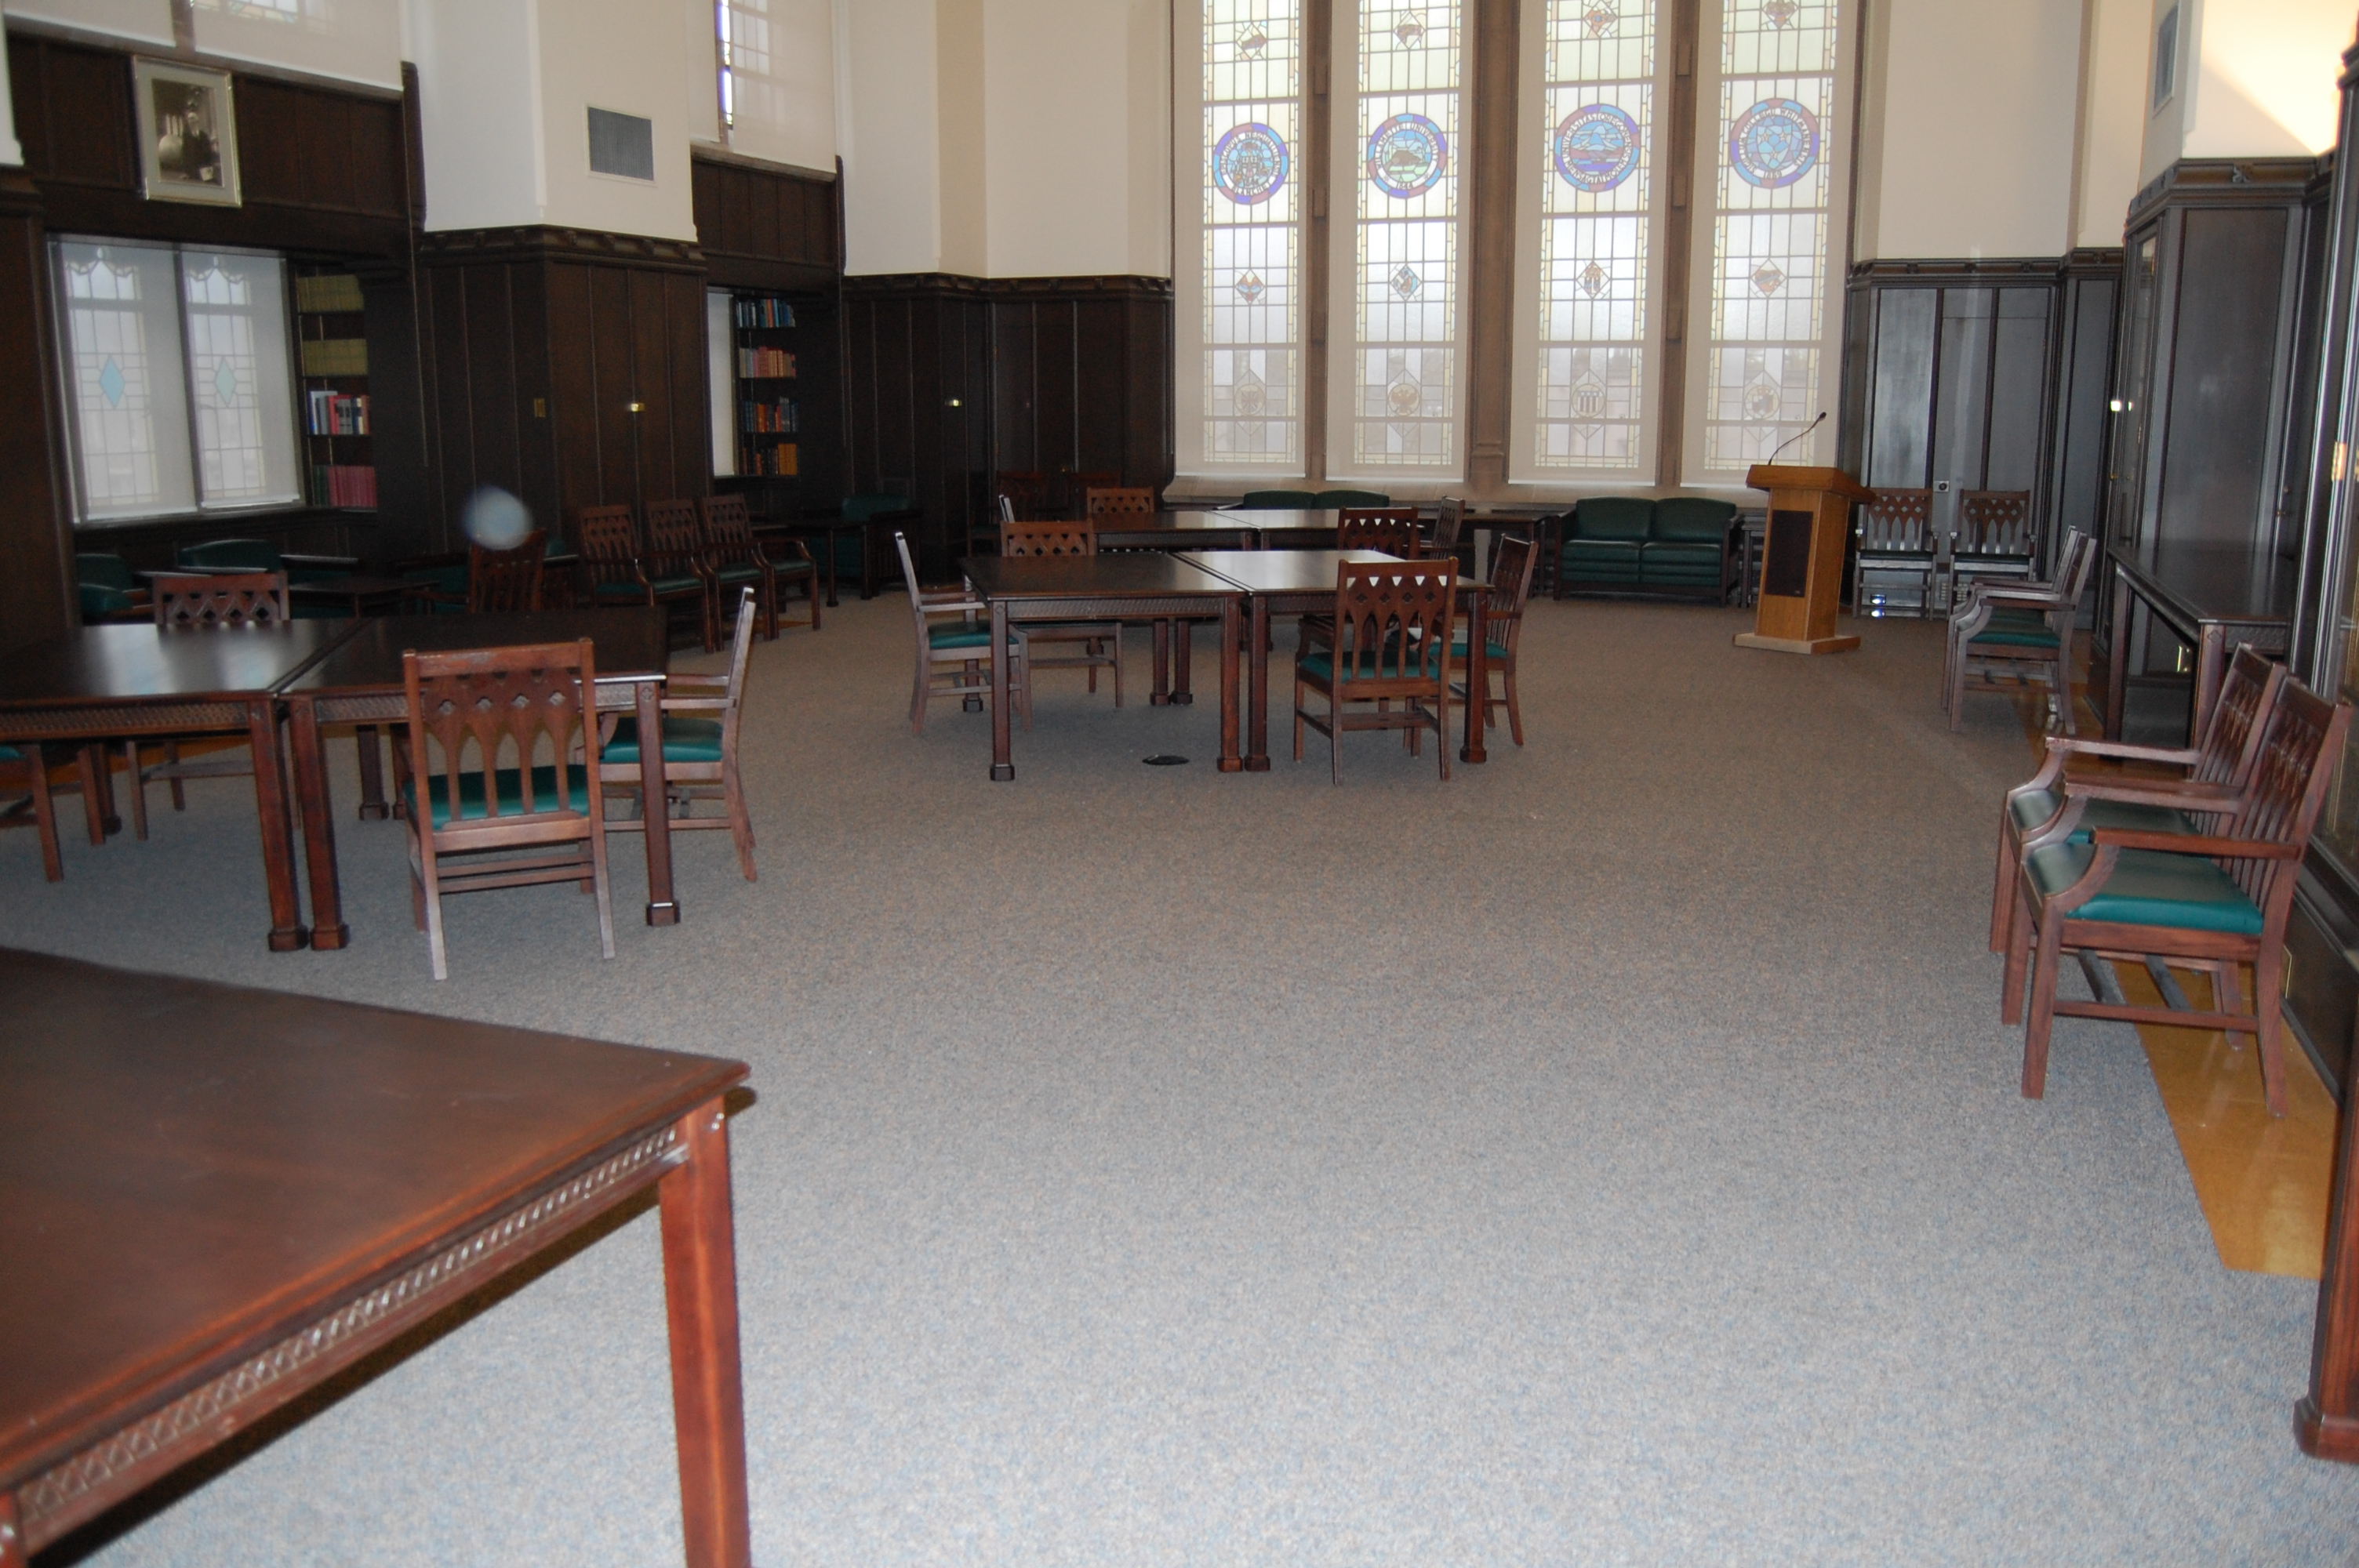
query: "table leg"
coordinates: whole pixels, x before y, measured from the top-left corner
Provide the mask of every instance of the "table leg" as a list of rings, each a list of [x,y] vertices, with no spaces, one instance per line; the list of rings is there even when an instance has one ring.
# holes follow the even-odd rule
[[[2129,651],[2132,594],[2125,576],[2117,569],[2114,578],[2109,649],[2106,694],[2103,732],[2104,738],[2119,741],[2122,737],[2125,700],[2127,658]]]
[[[2223,679],[2227,662],[2224,628],[2212,622],[2200,623],[2193,708],[2189,741],[2190,746],[2199,744]]]
[[[1222,749],[1218,765],[1221,772],[1229,773],[1243,771],[1246,764],[1239,753],[1239,722],[1238,697],[1242,627],[1239,604],[1234,598],[1222,600],[1219,627],[1221,659],[1221,714]]]
[[[1150,702],[1152,706],[1164,706],[1169,704],[1170,645],[1174,622],[1169,618],[1159,618],[1153,622],[1153,677]]]
[[[2359,1200],[2352,1189],[2359,1178],[2359,1119],[2345,1111],[2340,1118],[2323,1263],[2317,1306],[2310,1392],[2295,1407],[2295,1432],[2300,1450],[2317,1458],[2359,1463]]]
[[[1484,744],[1488,694],[1486,592],[1479,589],[1471,595],[1467,694],[1464,717],[1465,742],[1460,752],[1462,762],[1478,765],[1488,761]],[[1446,733],[1440,741],[1446,745]],[[1444,692],[1446,705],[1447,685],[1445,680]]]
[[[349,945],[349,925],[342,920],[339,872],[334,839],[331,789],[315,703],[308,697],[289,698],[288,735],[293,760],[296,797],[299,805],[304,857],[309,879],[312,922],[310,943],[315,950],[338,950]],[[374,728],[362,728],[360,734],[364,756],[375,746],[376,737]]]
[[[1193,622],[1180,617],[1173,621],[1173,679],[1169,700],[1172,705],[1191,705],[1193,699],[1191,669]]]
[[[688,1159],[660,1178],[658,1190],[685,1554],[689,1568],[749,1568],[751,1561],[739,1327],[726,1125],[721,1101],[715,1098],[676,1123]]]
[[[28,1557],[21,1527],[17,1504],[13,1490],[0,1490],[0,1568],[28,1568]]]
[[[384,784],[380,734],[377,726],[364,725],[356,728],[361,797],[358,815],[362,820],[382,820],[390,815]]]
[[[1007,651],[1009,630],[1006,600],[995,600],[990,604],[993,760],[990,775],[995,782],[1013,780],[1010,686]]]
[[[1257,594],[1252,600],[1248,623],[1245,634],[1247,638],[1246,671],[1248,721],[1246,771],[1266,772],[1271,767],[1267,751],[1268,700],[1267,694],[1270,630],[1268,600]]]
[[[828,557],[826,578],[826,605],[830,608],[838,608],[837,534],[834,530],[828,530],[821,534]]]
[[[301,924],[288,798],[275,702],[265,699],[247,703],[249,741],[253,754],[255,797],[272,924],[267,944],[272,951],[288,952],[308,946],[310,933]]]
[[[677,925],[681,915],[675,893],[661,720],[661,681],[641,680],[635,684],[636,720],[641,744],[642,791],[646,806],[646,852],[649,899],[645,918],[649,925]]]

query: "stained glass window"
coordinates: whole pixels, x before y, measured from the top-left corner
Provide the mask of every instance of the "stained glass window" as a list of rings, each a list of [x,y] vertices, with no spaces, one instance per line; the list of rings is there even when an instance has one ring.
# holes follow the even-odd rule
[[[1460,374],[1462,38],[1461,3],[1395,5],[1363,0],[1337,6],[1346,23],[1356,65],[1355,136],[1339,139],[1335,163],[1351,183],[1354,219],[1348,287],[1339,292],[1353,314],[1333,392],[1339,419],[1330,473],[1402,471],[1453,474],[1462,469]]]
[[[1836,0],[1723,0],[1708,343],[1705,349],[1701,470],[1713,474],[1739,474],[1803,430],[1826,404],[1828,257],[1835,189],[1831,164],[1839,49]],[[1812,455],[1807,443],[1788,455],[1807,461]]]
[[[1300,271],[1302,63],[1299,0],[1204,0],[1202,32],[1201,363],[1201,461],[1208,465],[1298,475],[1303,471]]]
[[[298,500],[299,495],[292,410],[282,264],[278,257],[239,253],[186,254],[181,257],[188,368],[201,504],[237,506]]]
[[[1539,34],[1541,93],[1526,178],[1538,180],[1537,283],[1525,297],[1538,341],[1530,369],[1529,452],[1518,454],[1517,475],[1634,474],[1650,468],[1650,275],[1658,235],[1654,208],[1656,0],[1545,0]]]

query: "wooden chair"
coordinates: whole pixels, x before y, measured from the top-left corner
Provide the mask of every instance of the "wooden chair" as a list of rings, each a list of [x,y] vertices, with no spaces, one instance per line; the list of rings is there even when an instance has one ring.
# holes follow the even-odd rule
[[[2267,1101],[2274,1116],[2285,1110],[2281,1003],[2285,933],[2304,855],[2342,753],[2353,713],[2349,703],[2330,704],[2297,681],[2287,679],[2267,720],[2249,786],[2217,832],[2166,834],[2110,827],[2096,829],[2088,843],[2072,843],[2063,823],[2026,840],[2016,884],[2018,906],[2007,951],[2003,1017],[2027,1024],[2021,1090],[2027,1098],[2043,1097],[2053,1019],[2060,1014],[2254,1034],[2256,1038]],[[2158,976],[2166,1006],[2141,1006],[2123,1000],[2103,961],[2114,957],[2143,957]],[[2208,1011],[2183,1006],[2170,967],[2210,972],[2215,995]],[[2081,957],[2099,1000],[2082,1001],[2059,995],[2062,957],[2068,950]],[[2251,966],[2253,1007],[2246,1009],[2240,970]]]
[[[670,831],[727,829],[733,836],[745,881],[756,881],[755,836],[740,780],[738,748],[743,697],[756,611],[756,590],[748,585],[739,589],[727,675],[669,675],[661,700],[663,757]],[[640,737],[635,717],[610,719],[607,739],[599,749],[603,787],[628,792],[636,809],[632,816],[608,820],[608,831],[646,832],[647,813],[656,804],[645,800]],[[690,812],[693,801],[718,800],[724,809],[720,816],[696,816]]]
[[[543,580],[546,558],[546,530],[533,530],[521,544],[508,550],[492,550],[472,542],[469,548],[466,608],[470,613],[507,613],[538,612],[543,609]]]
[[[2068,835],[2082,843],[2100,827],[2181,835],[2201,831],[2198,819],[2215,820],[2230,814],[2252,778],[2260,741],[2287,671],[2245,645],[2237,649],[2201,739],[2190,749],[2169,749],[2056,736],[2047,737],[2047,761],[2037,775],[2008,792],[2001,811],[1989,946],[1993,951],[2006,952],[2011,935],[2015,879],[2026,838],[2047,836],[2069,809],[2075,815]],[[2075,758],[2109,759],[2177,767],[2180,776],[2065,773]]]
[[[152,614],[157,627],[197,633],[214,628],[284,623],[291,615],[286,574],[280,571],[155,577],[152,580]],[[185,783],[188,779],[251,776],[254,769],[250,744],[225,732],[220,738],[223,753],[184,762],[179,737],[161,741],[159,763],[143,763],[144,741],[135,738],[123,744],[135,837],[143,841],[149,836],[145,788],[151,780],[167,782],[174,810],[186,810]]]
[[[1149,487],[1096,487],[1086,492],[1086,519],[1094,525],[1106,516],[1151,514],[1158,510],[1155,489]]]
[[[1494,553],[1485,607],[1487,671],[1501,677],[1502,694],[1495,697],[1487,691],[1481,694],[1485,728],[1496,726],[1495,710],[1505,707],[1515,745],[1525,744],[1516,688],[1516,652],[1538,553],[1531,540],[1518,537],[1501,538]],[[1477,700],[1463,681],[1471,673],[1470,633],[1461,629],[1451,644],[1451,671],[1462,678],[1452,689],[1463,703]],[[1450,556],[1437,557],[1456,564]]]
[[[29,742],[23,746],[0,744],[0,788],[25,790],[25,796],[0,808],[0,828],[33,827],[38,835],[45,878],[53,882],[63,880],[61,850],[47,757],[39,744]],[[92,793],[91,774],[95,763],[88,748],[84,748],[80,762],[86,797]],[[103,842],[104,828],[101,826],[97,841]]]
[[[749,511],[743,494],[707,495],[698,501],[706,563],[719,592],[725,596],[741,588],[756,592],[763,636],[775,641],[779,629],[779,583],[799,582],[807,597],[808,615],[806,622],[816,632],[821,623],[820,571],[806,544],[795,538],[779,541],[786,558],[773,562],[753,534]]]
[[[1352,508],[1340,512],[1335,548],[1342,550],[1374,550],[1405,559],[1422,558],[1425,550],[1420,519],[1415,507]]]
[[[1917,577],[1919,584],[1919,614],[1927,612],[1940,542],[1931,524],[1932,490],[1882,488],[1872,491],[1874,499],[1861,506],[1856,529],[1856,548],[1852,575],[1852,603],[1854,615],[1869,615],[1871,609],[1864,581],[1868,573]]]
[[[988,663],[991,641],[986,605],[960,590],[926,590],[919,583],[906,536],[897,531],[894,537],[912,609],[916,635],[917,660],[910,711],[913,733],[922,734],[928,705],[934,697],[957,696],[978,706],[992,691]],[[1007,654],[1011,661],[1010,686],[1018,711],[1027,730],[1031,719],[1028,640],[1024,632],[1011,627]],[[932,618],[953,614],[961,619],[937,624]]]
[[[449,893],[550,882],[574,881],[595,895],[603,957],[614,955],[594,685],[593,643],[586,637],[578,642],[403,655],[408,746],[404,794],[416,919],[429,936],[434,979],[448,978],[440,900]]]
[[[1978,583],[1951,614],[1947,652],[1945,704],[1953,731],[1962,727],[1963,697],[1969,690],[2010,692],[2025,689],[2028,674],[2036,669],[2046,684],[2065,735],[2078,733],[2071,683],[2072,635],[2079,605],[2097,560],[2095,537],[2075,532],[2068,537],[2063,574],[2057,583]]]
[[[1456,599],[1456,568],[1453,561],[1359,563],[1339,562],[1332,647],[1299,652],[1295,667],[1294,759],[1301,761],[1305,725],[1329,736],[1332,781],[1340,784],[1341,734],[1350,730],[1404,729],[1415,752],[1424,730],[1435,731],[1441,779],[1450,778],[1447,717],[1450,690],[1447,650],[1451,646]],[[1304,706],[1304,692],[1318,691],[1328,698],[1326,719],[1314,718]],[[1347,704],[1375,702],[1375,713],[1350,714]]]
[[[1087,520],[1091,517],[1086,498],[1092,490],[1121,488],[1124,477],[1117,471],[1071,470],[1060,473],[1061,493],[1058,514],[1074,520]],[[1033,516],[1047,515],[1037,512]]]
[[[719,644],[719,588],[709,562],[695,502],[686,499],[647,502],[644,514],[646,546],[642,563],[648,577],[658,582],[691,579],[700,584],[702,597],[700,605],[702,647],[712,653]]]
[[[575,514],[574,531],[589,607],[597,608],[636,604],[664,605],[694,600],[705,622],[706,647],[712,647],[707,579],[695,571],[651,572],[639,545],[633,509],[628,503],[583,507]]]
[[[1436,516],[1427,541],[1423,556],[1433,558],[1460,558],[1462,570],[1472,571],[1472,562],[1461,557],[1465,512],[1463,501],[1456,499],[1445,499],[1437,503]]]
[[[1111,669],[1115,707],[1123,707],[1122,622],[1028,623],[1025,629],[1027,642],[1080,644],[1081,654],[1047,659],[1032,654],[1029,663],[1032,670],[1068,667],[1086,669],[1090,692],[1097,690],[1097,671]],[[1006,557],[1093,557],[1099,553],[1094,522],[1017,521],[1002,524],[1001,554]]]
[[[1953,542],[1953,569],[1962,584],[1988,578],[2027,578],[2032,575],[2038,547],[2038,531],[2033,525],[2030,492],[1964,491],[1959,494],[1957,535]]]

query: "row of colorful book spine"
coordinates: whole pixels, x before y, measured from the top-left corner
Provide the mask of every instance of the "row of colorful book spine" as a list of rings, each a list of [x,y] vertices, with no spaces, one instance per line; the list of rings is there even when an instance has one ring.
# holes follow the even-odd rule
[[[314,467],[315,492],[325,497],[327,505],[339,508],[375,509],[377,505],[376,474],[374,467],[358,465],[318,465]]]
[[[342,394],[324,389],[314,389],[308,393],[308,431],[311,435],[364,436],[370,434],[368,395]]]
[[[799,475],[799,448],[795,443],[787,442],[766,446],[740,444],[738,472],[747,476],[777,477]]]
[[[741,378],[755,379],[792,378],[797,374],[795,353],[771,348],[741,348],[738,351],[738,373]]]
[[[799,429],[799,411],[793,400],[781,399],[774,403],[747,401],[741,403],[739,429],[747,433],[797,433]]]
[[[741,329],[795,328],[796,322],[792,305],[785,299],[771,297],[740,297],[734,303],[735,325]]]

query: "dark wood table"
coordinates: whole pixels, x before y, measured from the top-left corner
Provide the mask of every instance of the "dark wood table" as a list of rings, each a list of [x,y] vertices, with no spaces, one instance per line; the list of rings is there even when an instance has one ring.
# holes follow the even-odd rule
[[[1257,509],[1230,508],[1225,514],[1253,526],[1258,537],[1258,548],[1332,549],[1340,518],[1340,509]]]
[[[2137,600],[2197,650],[2191,736],[2201,736],[2235,646],[2249,642],[2258,653],[2281,654],[2288,650],[2299,564],[2267,554],[2257,558],[2244,546],[2151,542],[2111,557],[2115,578],[2104,718],[2104,734],[2120,739],[2125,700],[2132,603]]]
[[[1178,621],[1217,616],[1221,622],[1223,674],[1221,772],[1239,771],[1237,708],[1239,591],[1233,584],[1187,564],[1181,556],[1158,551],[1064,557],[968,557],[959,564],[973,593],[989,606],[992,627],[993,780],[1014,779],[1006,649],[1010,626],[1032,622],[1104,621]]]
[[[364,622],[321,619],[273,625],[164,629],[136,622],[82,626],[13,652],[0,665],[0,742],[100,741],[127,737],[244,733],[254,749],[255,798],[271,918],[268,945],[275,951],[296,951],[310,939],[301,922],[286,783],[279,754],[275,697],[279,687],[322,658]]]
[[[431,590],[429,584],[397,577],[354,573],[298,581],[289,579],[288,589],[291,601],[327,600],[345,608],[353,617],[373,612],[395,612],[405,607],[421,610]]]
[[[724,1095],[748,1076],[741,1063],[116,969],[0,948],[0,1557],[8,1568],[652,1184],[658,1192],[686,1556],[692,1568],[741,1568],[750,1561],[737,1307]]]
[[[1107,517],[1096,530],[1101,548],[1128,549],[1251,549],[1260,547],[1260,534],[1247,514],[1202,510],[1175,510],[1139,514],[1125,514]]]
[[[342,918],[332,795],[321,741],[322,725],[400,723],[407,713],[401,654],[566,642],[587,636],[595,643],[596,706],[602,710],[635,710],[641,736],[660,735],[660,699],[668,658],[666,610],[645,606],[627,609],[576,610],[513,614],[455,614],[385,617],[353,622],[350,634],[326,656],[283,685],[311,900],[311,946],[325,950],[347,946],[350,929]],[[647,815],[647,924],[675,925],[680,916],[673,880],[668,814],[658,807]],[[360,746],[364,817],[386,815],[375,743],[365,734]],[[647,800],[659,803],[666,788],[660,745],[641,750]]]
[[[1245,595],[1246,612],[1233,624],[1224,621],[1223,636],[1239,635],[1245,640],[1243,660],[1247,693],[1247,752],[1243,764],[1247,771],[1267,771],[1267,667],[1272,614],[1315,613],[1334,607],[1339,565],[1346,561],[1374,563],[1397,558],[1375,551],[1280,550],[1189,552],[1174,557],[1231,585]],[[1462,759],[1473,764],[1488,761],[1484,742],[1484,705],[1477,694],[1487,694],[1486,584],[1461,574],[1456,579],[1462,605],[1466,607],[1469,635],[1468,704]],[[1240,660],[1224,646],[1223,670],[1227,690],[1233,693]]]

